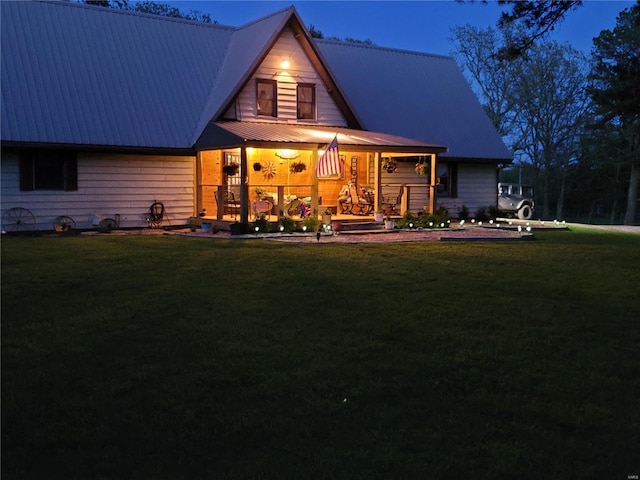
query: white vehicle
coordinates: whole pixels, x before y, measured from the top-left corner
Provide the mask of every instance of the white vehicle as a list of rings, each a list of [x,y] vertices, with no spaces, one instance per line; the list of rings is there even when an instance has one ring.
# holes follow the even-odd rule
[[[515,215],[522,220],[528,220],[532,218],[535,204],[534,202],[533,187],[519,184],[498,183],[498,210],[503,213],[511,215]]]

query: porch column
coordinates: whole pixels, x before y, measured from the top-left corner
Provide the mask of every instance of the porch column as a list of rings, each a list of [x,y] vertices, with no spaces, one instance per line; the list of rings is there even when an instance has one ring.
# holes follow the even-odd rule
[[[240,190],[240,219],[241,223],[248,223],[249,215],[249,205],[248,180],[248,165],[246,148],[244,145],[241,149],[240,162],[240,173],[241,177]]]
[[[430,160],[431,169],[429,191],[429,212],[432,216],[435,211],[435,207],[436,197],[435,193],[436,181],[436,171],[437,173],[436,164],[436,160],[437,154],[430,154],[431,159]]]
[[[197,151],[195,158],[195,171],[194,182],[195,202],[194,206],[195,210],[193,216],[198,216],[199,212],[201,212],[203,207],[202,180],[202,159],[201,152]]]
[[[318,214],[322,215],[322,212],[319,212],[318,185],[318,179],[316,170],[318,162],[320,157],[318,148],[316,148],[314,152],[313,150],[310,155],[310,166],[312,170],[311,173],[312,184],[311,189],[311,211],[314,215]]]
[[[375,194],[374,199],[374,212],[377,212],[381,210],[382,197],[381,174],[381,166],[380,164],[381,152],[377,151],[374,154],[374,190]]]

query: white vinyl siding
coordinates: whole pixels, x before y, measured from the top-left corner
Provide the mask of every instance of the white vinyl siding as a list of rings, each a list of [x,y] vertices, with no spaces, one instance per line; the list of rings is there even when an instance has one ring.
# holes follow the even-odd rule
[[[78,190],[70,192],[60,191],[37,191],[21,192],[19,188],[19,162],[17,154],[7,154],[3,152],[2,167],[2,212],[13,207],[28,208],[36,216],[37,230],[49,230],[56,216],[65,215],[72,217],[79,229],[94,228],[94,219],[113,218],[119,213],[121,227],[147,227],[146,215],[151,204],[157,201],[164,204],[168,219],[163,220],[163,225],[184,225],[194,213],[194,157],[103,154],[78,154]]]
[[[480,207],[486,207],[496,206],[497,202],[497,170],[495,164],[466,164],[462,163],[458,165],[457,179],[458,183],[457,188],[457,198],[439,197],[436,204],[445,206],[452,217],[458,217],[459,209],[464,205],[468,208],[469,214],[473,217]]]
[[[264,121],[339,126],[347,127],[347,124],[339,109],[327,91],[320,77],[290,30],[284,30],[282,34],[264,60],[239,95],[236,110],[238,120],[245,121]],[[256,85],[256,79],[277,80],[277,117],[257,116]],[[297,119],[297,83],[316,84],[316,119]],[[280,64],[285,59],[289,61],[290,66],[285,73]]]

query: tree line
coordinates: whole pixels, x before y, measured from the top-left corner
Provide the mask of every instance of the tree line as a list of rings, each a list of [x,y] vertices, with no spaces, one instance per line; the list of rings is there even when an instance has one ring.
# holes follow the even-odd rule
[[[618,14],[615,29],[602,31],[594,40],[591,56],[587,56],[568,45],[538,37],[529,43],[531,24],[501,20],[495,28],[480,29],[469,25],[456,27],[452,31],[456,59],[482,102],[488,115],[514,155],[514,166],[501,170],[501,181],[521,181],[534,185],[536,192],[537,214],[544,219],[557,218],[631,224],[637,221],[640,165],[640,2]],[[573,2],[572,8],[581,2]]]

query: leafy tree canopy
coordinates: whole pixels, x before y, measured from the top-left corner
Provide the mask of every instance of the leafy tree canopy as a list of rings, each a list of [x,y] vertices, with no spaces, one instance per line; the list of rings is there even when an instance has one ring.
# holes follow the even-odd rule
[[[206,23],[216,23],[209,14],[196,10],[192,10],[188,13],[184,13],[179,9],[164,3],[149,1],[129,2],[129,0],[83,0],[86,4],[139,12],[169,17],[186,19]]]

